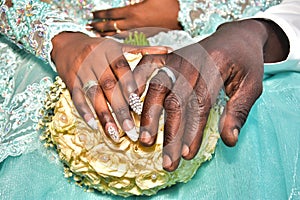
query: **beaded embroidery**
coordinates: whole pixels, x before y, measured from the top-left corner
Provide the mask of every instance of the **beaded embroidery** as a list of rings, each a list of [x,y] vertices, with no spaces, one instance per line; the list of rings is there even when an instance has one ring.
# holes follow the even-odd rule
[[[214,32],[219,25],[227,21],[230,21],[240,19],[240,18],[253,16],[257,12],[266,10],[268,7],[279,4],[282,1],[278,0],[215,0],[211,1],[207,0],[179,0],[180,4],[180,10],[178,15],[178,19],[181,23],[185,30],[193,36],[208,34]]]
[[[0,19],[1,17],[0,28],[1,32],[20,46],[40,58],[51,63],[50,53],[52,49],[52,45],[51,40],[54,36],[63,31],[83,32],[87,34],[91,34],[85,28],[85,27],[75,23],[67,14],[61,10],[55,10],[55,5],[51,5],[37,0],[12,0],[13,5],[10,9],[5,5],[5,1],[1,0]],[[77,8],[78,2],[83,2],[78,0],[76,5],[75,3],[72,7]],[[86,12],[91,10],[84,9],[85,13]],[[55,70],[54,65],[53,68]]]
[[[25,53],[22,49],[27,50],[43,60],[48,60],[51,65],[50,54],[52,47],[51,38],[63,31],[80,31],[89,34],[85,29],[85,27],[75,23],[67,14],[58,10],[53,10],[55,6],[35,0],[18,0],[12,1],[13,6],[9,8],[5,5],[5,0],[0,0],[0,32],[4,35],[19,47],[9,45],[2,35],[0,35],[0,132],[0,162],[4,160],[7,156],[16,156],[29,151],[36,149],[38,145],[38,134],[36,130],[39,117],[38,112],[42,106],[45,98],[46,92],[52,83],[52,79],[39,69],[50,66],[36,60],[32,60],[33,57]],[[72,8],[77,9],[77,5],[84,1],[78,1]],[[37,72],[31,73],[32,69]],[[53,69],[56,70],[53,64]],[[35,80],[32,80],[35,75]]]
[[[12,46],[5,42],[3,36],[0,36],[0,116],[0,162],[8,156],[16,156],[22,153],[36,149],[38,144],[37,130],[37,123],[40,117],[38,112],[42,106],[46,95],[45,92],[50,86],[52,83],[51,77],[43,76],[33,79],[35,74],[40,74],[39,70],[36,67],[40,66],[42,69],[41,63],[36,62],[37,59],[32,60],[33,56],[23,52],[22,50]]]

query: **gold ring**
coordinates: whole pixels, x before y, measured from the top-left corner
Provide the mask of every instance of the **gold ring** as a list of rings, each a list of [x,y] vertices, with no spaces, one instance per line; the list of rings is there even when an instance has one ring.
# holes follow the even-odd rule
[[[117,22],[114,22],[114,26],[116,33],[121,33],[122,32],[117,26]]]

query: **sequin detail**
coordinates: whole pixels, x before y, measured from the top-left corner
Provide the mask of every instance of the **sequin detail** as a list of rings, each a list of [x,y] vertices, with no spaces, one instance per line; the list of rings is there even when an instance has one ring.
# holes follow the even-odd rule
[[[252,16],[259,11],[263,11],[272,6],[280,3],[280,0],[216,0],[212,1],[206,0],[179,0],[180,4],[180,10],[178,15],[178,19],[181,23],[185,30],[191,34],[192,36],[196,36],[205,34],[209,34],[215,31],[218,26],[226,21],[230,21]]]
[[[46,76],[40,76],[34,79],[35,73],[39,74],[39,70],[36,67],[41,64],[34,62],[38,59],[33,59],[33,56],[24,52],[16,46],[8,45],[3,38],[3,36],[0,36],[0,116],[0,162],[4,160],[7,156],[16,156],[22,153],[36,149],[38,145],[37,123],[40,118],[39,111],[43,104],[43,100],[45,99],[47,90],[53,82],[51,78]]]
[[[51,39],[59,33],[65,31],[82,32],[87,34],[91,34],[84,27],[68,16],[68,13],[61,11],[63,10],[55,9],[57,7],[37,0],[12,0],[13,6],[9,8],[5,5],[5,1],[1,0],[0,6],[0,31],[12,41],[17,44],[21,48],[23,48],[31,53],[44,60],[51,63],[50,53],[52,49]],[[77,9],[78,2],[72,6]],[[90,9],[82,9],[86,12],[90,12]],[[55,71],[54,64],[52,66]]]

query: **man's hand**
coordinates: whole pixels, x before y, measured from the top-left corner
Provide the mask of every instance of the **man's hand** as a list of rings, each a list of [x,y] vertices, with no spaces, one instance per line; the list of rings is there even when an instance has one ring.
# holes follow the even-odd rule
[[[223,24],[214,34],[198,43],[178,50],[170,54],[161,56],[155,55],[145,56],[133,73],[138,85],[144,85],[148,73],[143,75],[143,69],[153,69],[157,67],[165,67],[169,70],[160,70],[151,80],[144,104],[141,121],[140,142],[147,147],[154,144],[158,127],[158,120],[164,107],[165,111],[164,142],[163,155],[163,167],[168,171],[174,171],[178,166],[181,158],[192,159],[198,151],[201,144],[203,132],[205,127],[210,109],[215,102],[222,87],[229,98],[220,120],[219,128],[223,142],[229,146],[234,146],[238,139],[239,132],[246,120],[251,108],[262,92],[263,68],[264,62],[275,62],[285,59],[289,51],[288,41],[281,29],[271,22],[255,20],[241,21]]]

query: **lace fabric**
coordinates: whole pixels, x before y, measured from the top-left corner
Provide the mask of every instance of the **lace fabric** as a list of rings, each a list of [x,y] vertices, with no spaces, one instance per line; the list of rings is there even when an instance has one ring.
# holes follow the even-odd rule
[[[194,36],[212,33],[221,24],[225,22],[239,19],[245,17],[253,16],[257,12],[265,10],[271,6],[279,4],[282,1],[278,0],[216,0],[212,1],[206,0],[179,0],[180,6],[180,10],[178,16],[179,21],[187,32]]]
[[[21,48],[25,49],[36,56],[51,64],[54,71],[55,67],[52,63],[50,54],[52,50],[52,46],[51,39],[60,32],[67,31],[82,32],[88,34],[92,34],[86,30],[85,27],[79,24],[65,12],[61,9],[56,9],[56,7],[50,4],[37,0],[12,0],[12,7],[8,8],[5,4],[5,0],[0,0],[0,32],[14,42]],[[81,1],[77,1],[77,3],[73,5],[75,9],[78,8]],[[89,7],[85,8],[82,8],[86,13]],[[78,17],[81,13],[80,11]]]
[[[38,138],[37,131],[37,124],[40,117],[39,110],[43,104],[47,90],[52,83],[52,78],[55,73],[51,70],[49,66],[36,58],[20,49],[11,43],[2,36],[0,36],[0,119],[0,162],[4,160],[7,156],[17,156],[24,152],[31,151],[37,148]]]
[[[35,0],[24,0],[12,1],[13,6],[9,8],[5,5],[5,0],[1,0],[0,5],[0,72],[0,163],[9,156],[17,156],[23,153],[32,151],[38,148],[39,144],[37,126],[39,118],[39,111],[42,106],[47,91],[55,74],[55,67],[51,61],[50,54],[52,47],[51,39],[57,34],[63,31],[81,32],[92,35],[94,35],[86,30],[84,25],[88,18],[86,13],[90,13],[93,4],[88,4],[84,1],[55,1],[50,4]],[[73,9],[68,9],[71,4]]]

